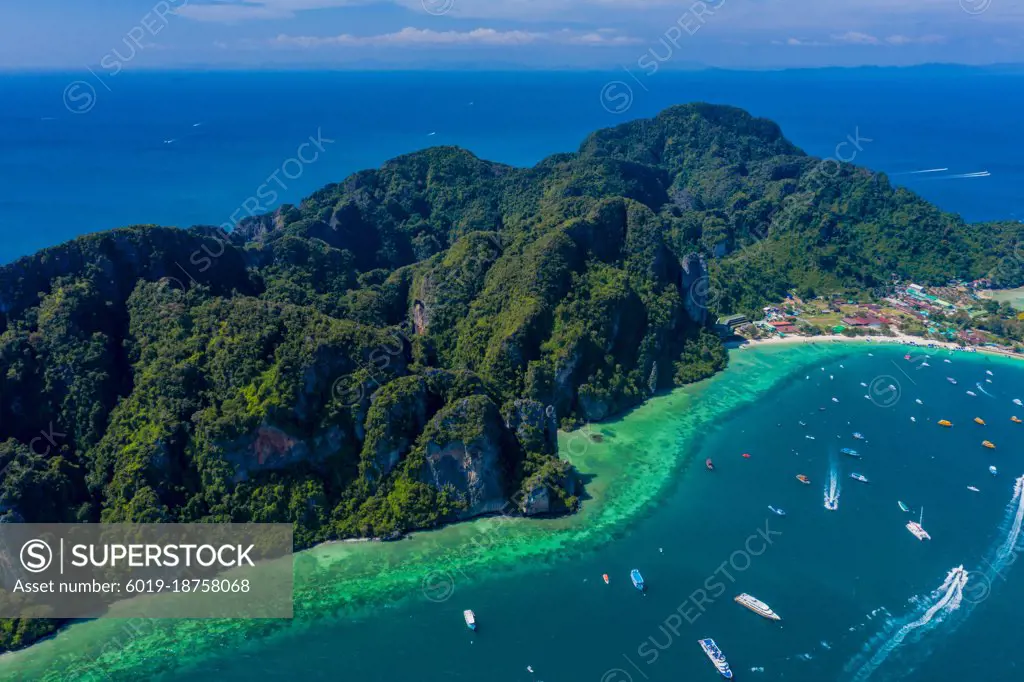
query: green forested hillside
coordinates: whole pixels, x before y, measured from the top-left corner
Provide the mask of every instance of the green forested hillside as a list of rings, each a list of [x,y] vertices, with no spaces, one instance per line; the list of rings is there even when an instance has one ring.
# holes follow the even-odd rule
[[[862,168],[821,164],[789,143],[776,125],[734,108],[696,104],[592,134],[576,153],[555,155],[526,170],[486,162],[461,149],[440,147],[410,154],[323,188],[299,204],[243,221],[229,236],[210,228],[174,229],[140,225],[87,236],[0,267],[0,521],[228,521],[293,522],[299,546],[341,536],[386,536],[488,512],[558,513],[575,508],[580,491],[569,467],[556,455],[557,426],[602,419],[660,391],[722,369],[727,357],[707,322],[720,312],[753,311],[793,287],[804,293],[880,285],[894,273],[926,283],[991,275],[1008,287],[1024,280],[1013,250],[1022,230],[1018,223],[967,224]],[[19,646],[52,629],[52,621],[0,621],[0,646]]]

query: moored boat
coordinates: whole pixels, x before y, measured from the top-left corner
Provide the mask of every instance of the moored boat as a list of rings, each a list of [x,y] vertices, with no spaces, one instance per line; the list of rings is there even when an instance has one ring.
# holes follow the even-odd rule
[[[712,458],[707,458],[705,463],[706,469],[710,471],[714,471],[714,465],[711,459]]]
[[[1018,424],[1022,423],[1022,420],[1016,416],[1011,416],[1011,421]]]
[[[952,384],[957,384],[957,380],[951,377],[947,377],[947,381],[948,381]]]
[[[980,490],[976,487],[972,485],[973,486],[968,486],[967,489],[974,492],[980,492]]]
[[[733,674],[723,653],[711,638],[699,639],[699,644],[718,671],[725,679],[733,679]]]
[[[810,480],[807,476],[802,474],[798,474],[796,477],[797,480],[804,484],[810,484]]]
[[[995,449],[996,447],[991,441],[985,440],[982,443],[983,446],[989,449]]]
[[[996,476],[998,473],[997,467],[993,466],[989,466],[988,469],[991,475]]]
[[[635,588],[641,591],[641,592],[645,592],[646,586],[643,578],[640,573],[638,569],[632,569],[630,573],[630,577]]]
[[[938,425],[945,427],[952,427],[952,423],[949,421],[944,419],[939,421],[938,420]]]
[[[974,417],[974,422],[980,425],[985,425],[985,421],[979,417]]]
[[[1012,402],[1018,406],[1024,406],[1024,402],[1023,402],[1018,398],[1014,398]]]
[[[606,585],[610,582],[608,574],[602,574],[602,577]]]
[[[734,598],[735,602],[756,613],[764,618],[777,621],[782,619],[766,603],[746,593],[742,593]]]
[[[844,454],[856,458],[862,458],[859,452],[853,449],[849,448],[842,448],[841,451]]]
[[[867,483],[870,481],[863,474],[857,473],[850,473],[850,478],[862,482]]]
[[[477,628],[475,615],[472,610],[468,609],[464,611],[464,619],[466,624],[468,628],[475,631]]]
[[[859,432],[855,432],[851,435],[854,439],[863,440],[865,437]]]

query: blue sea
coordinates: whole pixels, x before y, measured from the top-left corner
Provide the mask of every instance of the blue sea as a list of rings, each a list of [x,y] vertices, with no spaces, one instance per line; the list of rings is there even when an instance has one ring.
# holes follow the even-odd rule
[[[0,74],[4,106],[0,116],[0,264],[85,233],[131,224],[218,225],[283,202],[294,202],[323,185],[401,154],[436,145],[459,145],[486,159],[526,167],[553,153],[574,150],[591,130],[651,115],[673,104],[702,101],[734,105],[779,122],[788,138],[813,155],[842,158],[890,174],[893,180],[969,220],[1023,219],[1024,129],[1018,124],[1024,105],[1024,75],[991,69],[925,67],[909,69],[832,69],[766,72],[705,71],[645,74],[633,70],[610,73],[280,72],[128,72],[100,79],[89,73]]]

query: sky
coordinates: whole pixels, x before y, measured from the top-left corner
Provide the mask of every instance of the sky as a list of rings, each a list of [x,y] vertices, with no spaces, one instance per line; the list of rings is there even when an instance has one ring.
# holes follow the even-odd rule
[[[193,67],[244,68],[369,68],[420,69],[505,68],[602,69],[651,63],[678,68],[709,66],[743,69],[869,65],[900,66],[935,62],[973,64],[1024,63],[1024,0],[3,0],[3,20],[0,24],[0,69],[130,69]]]

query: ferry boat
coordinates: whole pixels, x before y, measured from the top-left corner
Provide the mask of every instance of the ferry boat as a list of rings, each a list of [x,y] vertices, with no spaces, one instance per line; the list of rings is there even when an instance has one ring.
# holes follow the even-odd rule
[[[906,528],[917,538],[922,541],[927,539],[930,540],[931,536],[924,529],[922,525],[923,519],[923,508],[922,508],[920,517],[918,522],[911,521],[906,524]]]
[[[990,449],[995,449],[996,447],[991,441],[985,440],[982,443],[983,446]]]
[[[468,628],[475,631],[477,628],[475,615],[472,610],[467,609],[463,613],[465,622]]]
[[[641,592],[645,592],[646,587],[643,579],[638,569],[632,569],[630,573],[630,577],[635,588],[641,591]]]
[[[938,422],[938,425],[945,427],[952,427],[953,424],[949,421],[944,419]]]
[[[909,512],[910,508],[904,503],[902,501],[898,501],[898,505],[900,509],[904,512]]]
[[[862,456],[856,450],[849,448],[842,448],[841,451],[844,454],[856,458],[861,458]]]
[[[706,469],[710,471],[714,471],[714,466],[712,461],[711,458],[707,458],[705,463]]]
[[[699,639],[699,644],[718,671],[725,679],[733,679],[733,674],[723,653],[711,638]]]
[[[770,505],[768,506],[769,510],[773,513],[780,516],[784,516],[787,514],[786,513],[783,509],[774,507]]]
[[[1018,424],[1022,423],[1022,420],[1016,416],[1011,416],[1011,421]]]
[[[746,593],[742,593],[734,598],[735,602],[751,610],[764,618],[777,621],[781,619],[767,604]]]
[[[998,473],[998,469],[994,466],[989,466],[988,469],[990,473],[992,476],[996,476]]]
[[[977,418],[974,418],[974,422],[980,425],[984,425],[986,424],[984,420],[979,417],[975,417]]]
[[[810,480],[807,476],[802,474],[798,474],[796,477],[797,480],[804,484],[810,484]]]
[[[863,474],[857,473],[851,473],[849,478],[862,482],[867,483],[870,481]]]

